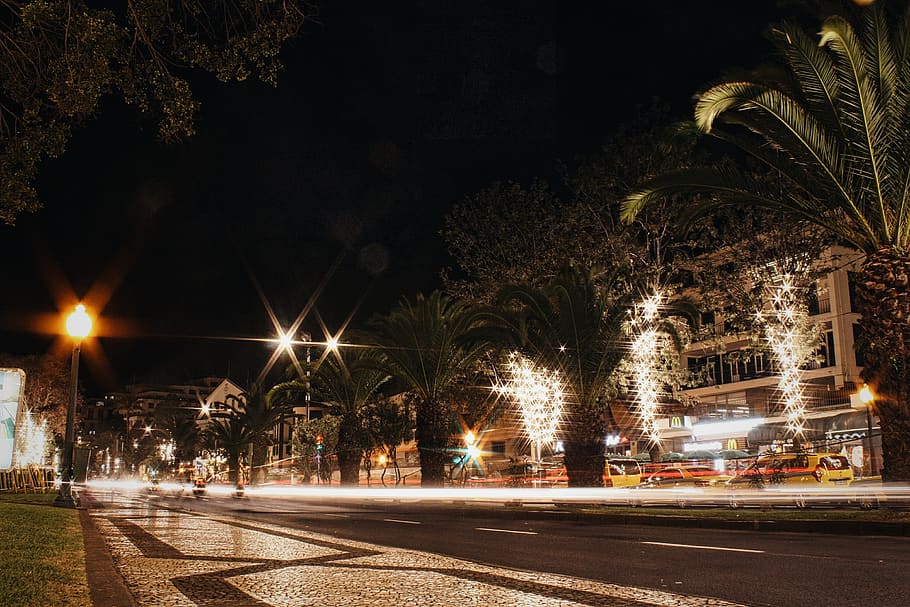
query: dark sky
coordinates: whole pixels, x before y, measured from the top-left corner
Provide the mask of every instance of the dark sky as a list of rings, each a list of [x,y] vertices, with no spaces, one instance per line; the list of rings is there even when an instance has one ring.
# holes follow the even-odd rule
[[[778,15],[773,1],[560,2],[556,0],[425,1],[388,3],[324,1],[319,17],[283,55],[286,67],[277,90],[255,82],[221,86],[205,75],[194,79],[202,105],[196,137],[180,145],[163,145],[154,141],[154,127],[110,98],[97,121],[77,132],[64,156],[43,165],[39,186],[45,209],[0,230],[0,250],[5,258],[0,351],[39,352],[50,347],[50,338],[36,338],[24,319],[35,313],[55,313],[55,283],[46,268],[56,266],[80,298],[101,283],[114,289],[103,315],[131,321],[120,337],[98,341],[109,365],[87,361],[98,390],[143,378],[177,382],[206,373],[255,376],[270,354],[266,345],[201,338],[273,335],[252,276],[287,325],[328,276],[315,307],[334,331],[359,303],[355,324],[390,308],[399,298],[438,287],[440,269],[450,263],[438,233],[447,207],[495,180],[552,177],[557,161],[595,152],[614,128],[635,118],[637,108],[657,96],[688,118],[691,94],[733,66],[753,66],[769,54],[760,33]],[[303,327],[319,334],[311,314]]]

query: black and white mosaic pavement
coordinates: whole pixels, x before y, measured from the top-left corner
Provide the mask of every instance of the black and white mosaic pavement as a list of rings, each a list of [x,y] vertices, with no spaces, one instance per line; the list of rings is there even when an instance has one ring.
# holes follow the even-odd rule
[[[147,503],[124,498],[122,502],[91,512],[109,547],[115,563],[139,606],[171,607],[184,606],[217,607],[290,606],[349,607],[388,605],[407,607],[430,606],[499,606],[522,607],[566,606],[734,606],[728,602],[661,591],[615,585],[554,574],[499,568],[430,553],[384,547],[268,524],[197,515],[190,512],[149,508]]]

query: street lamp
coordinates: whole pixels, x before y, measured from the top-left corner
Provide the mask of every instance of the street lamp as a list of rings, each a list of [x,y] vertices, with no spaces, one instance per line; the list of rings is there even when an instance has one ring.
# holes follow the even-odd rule
[[[72,508],[76,506],[72,493],[75,410],[78,387],[79,361],[82,340],[90,334],[92,326],[92,321],[83,304],[78,304],[73,312],[67,317],[65,325],[67,332],[73,341],[70,380],[70,388],[66,419],[64,443],[61,464],[61,481],[57,497],[54,502],[55,506]]]
[[[860,401],[865,405],[867,420],[867,433],[870,467],[870,475],[875,475],[876,464],[876,460],[873,442],[872,431],[872,409],[874,405],[875,396],[867,384],[864,385],[859,394]]]
[[[481,453],[476,444],[477,438],[473,431],[469,431],[464,435],[464,440],[466,447],[461,463],[462,465],[462,477],[463,485],[466,484],[467,467],[470,462]]]

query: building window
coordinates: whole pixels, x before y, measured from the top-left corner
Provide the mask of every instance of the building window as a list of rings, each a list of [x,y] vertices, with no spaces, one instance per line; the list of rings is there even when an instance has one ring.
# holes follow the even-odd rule
[[[850,306],[850,312],[859,310],[857,303],[856,285],[858,276],[858,272],[847,271],[848,286],[848,290]]]
[[[855,347],[854,349],[855,353],[856,365],[861,367],[864,366],[864,344],[865,340],[864,336],[864,332],[862,328],[859,324],[853,323],[853,335]]]

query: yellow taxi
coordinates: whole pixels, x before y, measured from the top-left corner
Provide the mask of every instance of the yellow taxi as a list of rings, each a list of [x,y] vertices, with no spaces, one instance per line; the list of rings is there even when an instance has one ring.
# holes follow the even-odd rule
[[[839,503],[845,499],[842,494],[832,490],[837,486],[848,486],[853,480],[853,472],[849,462],[845,456],[835,453],[790,452],[761,455],[726,484],[728,506],[735,509],[751,504],[770,506],[790,504],[800,509],[806,508],[813,504]]]
[[[793,452],[762,455],[728,482],[728,488],[735,488],[741,487],[758,488],[768,485],[803,485],[813,486],[836,485],[849,485],[853,480],[853,470],[846,456],[834,453],[820,453]]]
[[[637,485],[641,482],[642,474],[642,469],[640,464],[637,460],[630,458],[612,458],[605,461],[604,476],[604,487],[629,487]]]

